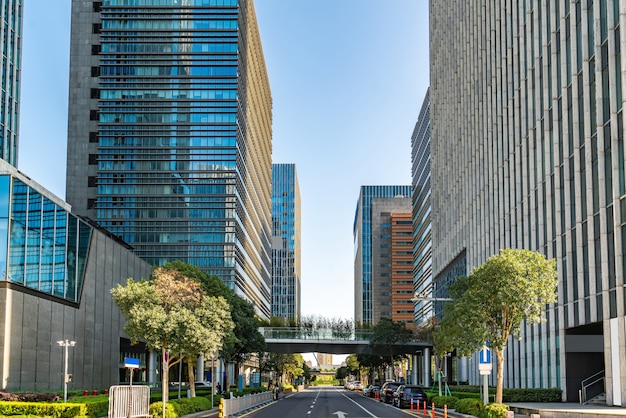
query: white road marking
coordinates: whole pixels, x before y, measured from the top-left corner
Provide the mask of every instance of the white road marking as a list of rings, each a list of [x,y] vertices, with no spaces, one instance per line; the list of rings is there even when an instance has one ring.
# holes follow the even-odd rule
[[[362,409],[372,417],[374,418],[378,418],[377,416],[373,414],[358,403],[343,393],[338,390],[336,391],[339,393],[347,399],[349,400],[358,406]]]

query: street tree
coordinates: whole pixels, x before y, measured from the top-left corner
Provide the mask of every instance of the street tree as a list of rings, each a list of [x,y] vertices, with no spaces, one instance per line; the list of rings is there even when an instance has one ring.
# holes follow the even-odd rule
[[[235,294],[219,277],[209,275],[196,266],[190,265],[181,261],[171,261],[165,267],[177,270],[186,276],[200,283],[204,292],[208,295],[216,297],[222,297],[226,299],[230,307],[230,314],[235,327],[225,336],[219,352],[221,358],[228,363],[236,363],[236,370],[239,371],[241,363],[251,355],[265,350],[265,339],[258,329],[259,324],[254,307],[250,302]],[[223,385],[225,389],[230,386],[227,378]]]
[[[211,353],[219,349],[225,336],[232,330],[233,326],[227,301],[223,298],[207,296],[201,288],[199,283],[183,275],[178,271],[161,267],[154,270],[151,279],[136,281],[130,277],[125,286],[119,285],[111,291],[113,299],[126,319],[124,329],[133,344],[143,340],[149,349],[161,351],[163,364],[162,381],[163,400],[167,403],[168,395],[169,369],[188,357],[195,357],[200,354]]]
[[[394,347],[408,342],[412,339],[413,335],[411,330],[407,329],[405,324],[401,322],[396,322],[389,318],[383,317],[372,329],[372,337],[370,343],[374,350],[382,352],[387,365],[391,367],[393,371],[394,380],[397,378],[395,368],[395,360],[403,359],[405,355],[400,355],[394,356]]]
[[[524,321],[530,325],[540,322],[547,305],[556,301],[557,279],[556,261],[548,259],[536,251],[513,249],[503,249],[500,253],[491,257],[482,265],[474,269],[470,276],[460,278],[448,288],[452,301],[444,305],[442,322],[435,332],[435,344],[438,348],[438,355],[442,356],[455,349],[459,355],[470,356],[488,343],[497,360],[497,381],[495,402],[502,403],[504,353],[509,337],[520,338],[521,327]]]

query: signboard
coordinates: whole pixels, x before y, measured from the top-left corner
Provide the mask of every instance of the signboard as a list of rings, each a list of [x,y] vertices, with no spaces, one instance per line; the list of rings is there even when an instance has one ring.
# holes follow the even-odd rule
[[[488,375],[491,373],[492,369],[491,354],[491,350],[485,345],[479,353],[479,375]]]
[[[125,368],[134,369],[138,369],[140,364],[140,363],[139,359],[133,358],[125,358]]]

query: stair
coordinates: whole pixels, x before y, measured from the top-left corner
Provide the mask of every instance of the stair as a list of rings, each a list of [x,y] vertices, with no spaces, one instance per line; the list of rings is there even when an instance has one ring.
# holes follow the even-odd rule
[[[586,404],[589,405],[600,405],[605,406],[607,405],[606,400],[606,395],[605,393],[601,393],[587,402]]]

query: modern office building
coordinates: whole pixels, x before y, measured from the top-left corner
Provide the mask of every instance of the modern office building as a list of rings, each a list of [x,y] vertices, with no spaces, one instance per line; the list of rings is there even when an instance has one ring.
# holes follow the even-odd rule
[[[299,183],[295,164],[273,164],[272,169],[272,304],[272,316],[298,322],[301,317],[301,207]]]
[[[432,279],[432,267],[431,204],[430,128],[430,103],[429,92],[427,91],[411,138],[412,166],[412,221],[414,229],[413,242],[413,280],[415,295],[425,297],[416,301],[414,307],[414,323],[419,326],[434,315],[433,306],[433,301],[427,299],[435,296]]]
[[[68,347],[68,373],[73,375],[69,389],[106,389],[125,380],[124,357],[138,357],[143,368],[149,367],[154,372],[154,362],[149,363],[145,346],[132,346],[122,330],[125,320],[112,300],[110,289],[132,277],[138,280],[151,276],[151,265],[137,257],[126,244],[86,220],[72,214],[70,206],[24,175],[8,163],[0,160],[0,318],[0,389],[5,390],[59,390],[64,384],[64,349],[57,341],[74,341],[75,345]],[[145,374],[140,380],[147,380]]]
[[[488,1],[430,0],[430,104],[431,126],[433,278],[435,282],[470,272],[504,247],[536,250],[557,261],[559,279],[558,302],[545,308],[546,323],[523,327],[521,339],[508,342],[504,376],[505,387],[562,388],[565,400],[578,402],[583,380],[599,372],[608,405],[626,405],[626,340],[625,293],[626,188],[623,108],[624,92],[622,46],[626,46],[621,30],[625,17],[623,0],[492,2]],[[472,358],[469,373],[470,384],[480,382],[476,358]]]
[[[254,7],[253,0],[124,0],[76,1],[72,1],[69,114],[67,158],[67,200],[76,212],[91,219],[132,246],[140,257],[154,265],[161,265],[171,260],[181,260],[219,277],[231,288],[254,304],[260,317],[269,318],[271,311],[271,204],[272,100]]]
[[[22,39],[23,24],[22,26],[23,6],[22,0],[2,0],[0,12],[2,24],[0,31],[0,48],[2,56],[2,89],[0,96],[0,158],[14,166],[17,166],[19,112],[20,98],[20,86]]]
[[[397,257],[393,254],[394,248],[402,247],[401,251],[412,251],[412,235],[410,222],[398,231],[395,222],[408,222],[405,218],[398,220],[393,219],[401,214],[411,214],[411,186],[388,186],[361,186],[357,204],[353,232],[354,244],[355,320],[357,324],[377,324],[382,317],[398,320],[393,318],[394,286],[393,277],[398,277],[400,281],[412,280],[412,255]],[[411,290],[399,296],[406,297],[406,301],[402,304],[412,311],[413,306],[410,300],[413,296],[412,285]],[[396,291],[407,291],[396,286]]]

